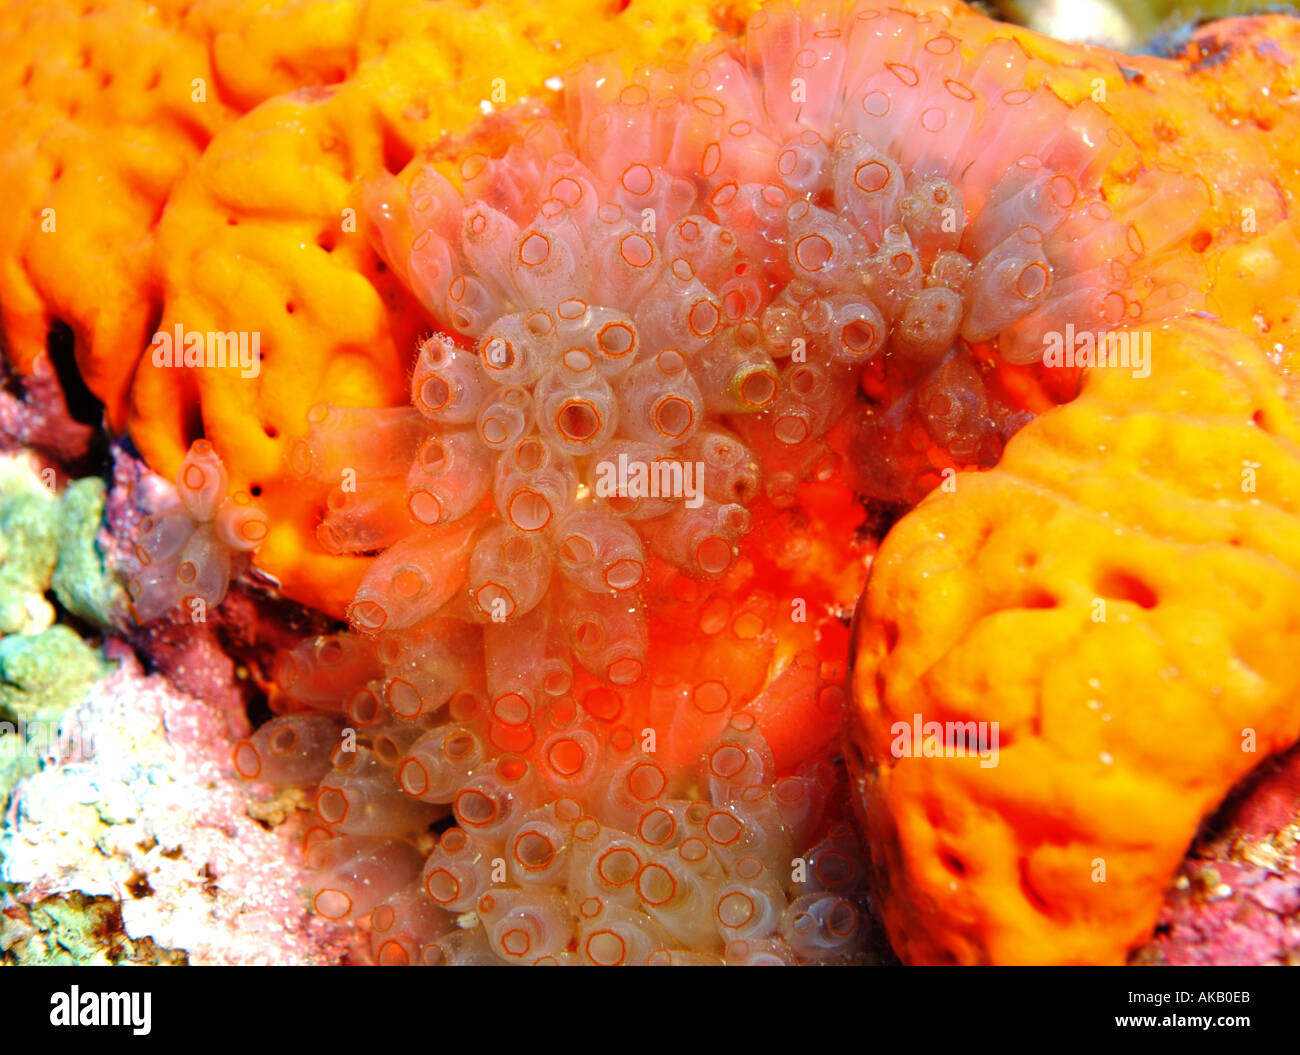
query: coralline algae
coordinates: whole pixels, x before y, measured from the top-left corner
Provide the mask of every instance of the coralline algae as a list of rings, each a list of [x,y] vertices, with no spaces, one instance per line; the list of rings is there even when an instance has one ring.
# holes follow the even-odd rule
[[[128,939],[150,939],[161,947],[185,950],[191,963],[329,963],[342,959],[352,940],[351,930],[311,916],[303,890],[305,879],[294,865],[297,823],[271,828],[248,815],[259,810],[248,793],[230,778],[228,759],[233,746],[221,714],[172,688],[163,678],[143,675],[133,658],[123,658],[120,670],[94,684],[61,721],[62,738],[41,770],[14,789],[0,846],[0,879],[22,886],[20,899],[30,903],[73,891],[120,901],[122,931]]]

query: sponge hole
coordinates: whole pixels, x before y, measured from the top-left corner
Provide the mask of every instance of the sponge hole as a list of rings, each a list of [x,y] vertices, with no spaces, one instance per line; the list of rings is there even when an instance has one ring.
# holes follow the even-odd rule
[[[1041,610],[1055,609],[1059,604],[1058,599],[1046,591],[1038,588],[1029,591],[1022,604],[1022,608]]]
[[[1156,590],[1140,578],[1125,571],[1112,570],[1103,575],[1098,584],[1098,596],[1130,602],[1146,610],[1154,609],[1158,602],[1158,595]]]

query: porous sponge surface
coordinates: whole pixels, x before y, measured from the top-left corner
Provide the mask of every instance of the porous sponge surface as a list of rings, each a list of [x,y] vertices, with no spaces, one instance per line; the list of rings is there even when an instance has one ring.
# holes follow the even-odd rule
[[[1039,417],[1012,439],[997,470],[958,478],[954,493],[936,493],[900,522],[882,545],[863,601],[855,653],[855,774],[880,876],[885,920],[896,949],[913,962],[1119,963],[1149,936],[1167,883],[1204,816],[1250,768],[1300,735],[1293,642],[1300,623],[1300,423],[1293,390],[1247,338],[1214,323],[1187,319],[1156,331],[1149,379],[1121,371],[1095,370],[1077,401]],[[999,722],[997,763],[899,750],[899,722],[911,729],[918,714],[924,722]]]

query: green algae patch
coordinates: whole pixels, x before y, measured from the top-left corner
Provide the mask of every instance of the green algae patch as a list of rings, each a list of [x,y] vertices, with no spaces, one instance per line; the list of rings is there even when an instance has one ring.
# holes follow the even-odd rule
[[[26,458],[11,457],[0,459],[0,635],[40,632],[54,622],[55,610],[45,596],[58,556],[60,501],[35,473]]]
[[[0,963],[19,965],[185,965],[188,959],[184,952],[162,948],[149,938],[132,940],[124,932],[120,905],[114,899],[73,893],[49,897],[31,905],[21,904],[12,898],[13,885],[0,883]]]
[[[113,669],[98,651],[65,625],[57,624],[38,634],[12,635],[0,640],[0,807],[16,782],[39,769],[39,758],[57,738],[58,723],[66,710],[77,703],[94,682]]]
[[[13,635],[0,640],[0,809],[4,808],[15,783],[40,769],[40,758],[58,738],[58,723],[66,710],[77,703],[93,683],[112,670],[99,652],[66,626],[56,624],[39,634]]]
[[[113,669],[97,649],[88,644],[68,626],[57,624],[38,634],[14,635],[0,641],[0,720],[31,722],[57,722],[67,708],[78,701],[90,685]]]
[[[118,578],[108,570],[95,538],[102,523],[105,500],[105,485],[101,479],[90,477],[70,483],[62,496],[57,535],[57,560],[51,576],[51,586],[59,602],[68,612],[97,626],[106,627],[122,623],[127,609],[126,594]]]
[[[125,591],[117,577],[109,571],[96,539],[104,518],[105,482],[93,476],[70,483],[60,497],[52,488],[53,477],[44,480],[31,460],[24,456],[0,457],[0,635],[40,633],[56,622],[57,612],[49,594],[69,613],[101,628],[124,624],[127,607]]]

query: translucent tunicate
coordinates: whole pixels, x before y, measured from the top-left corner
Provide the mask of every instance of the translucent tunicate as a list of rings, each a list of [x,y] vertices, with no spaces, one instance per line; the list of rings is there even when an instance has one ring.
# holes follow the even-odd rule
[[[582,348],[570,348],[562,353],[557,362],[539,379],[534,393],[539,429],[545,439],[563,453],[575,456],[595,453],[612,438],[618,425],[618,405],[608,382],[598,369],[593,354]]]
[[[444,430],[422,443],[406,477],[407,508],[412,520],[425,525],[447,524],[459,519],[472,510],[486,494],[491,486],[493,461],[489,452],[483,449],[475,429]]]
[[[526,614],[540,602],[551,580],[553,558],[550,548],[540,536],[519,531],[509,524],[502,523],[489,530],[476,544],[468,568],[469,595],[475,606],[475,616],[482,621],[506,622]]]
[[[688,369],[685,355],[673,348],[664,348],[653,360],[646,360],[634,366],[622,383],[619,394],[621,428],[627,437],[674,447],[688,440],[703,419],[704,401],[698,385]]]

